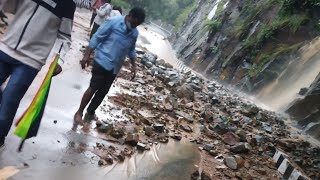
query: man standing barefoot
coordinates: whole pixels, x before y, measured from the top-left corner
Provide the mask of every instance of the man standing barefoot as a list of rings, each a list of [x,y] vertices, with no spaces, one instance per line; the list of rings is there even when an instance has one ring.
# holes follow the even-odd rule
[[[89,58],[91,53],[95,50],[95,59],[92,72],[92,76],[89,88],[85,92],[82,98],[80,106],[74,117],[74,123],[73,130],[76,130],[78,124],[82,124],[83,111],[88,104],[87,112],[84,118],[85,122],[90,122],[97,119],[95,111],[102,102],[109,90],[117,74],[120,70],[127,55],[129,56],[132,66],[132,79],[136,74],[135,58],[136,60],[135,46],[138,35],[138,31],[136,27],[143,23],[145,19],[145,11],[141,8],[133,8],[126,17],[120,16],[108,19],[105,23],[101,25],[97,32],[93,36],[86,51],[82,61],[80,62],[83,69],[90,64]]]

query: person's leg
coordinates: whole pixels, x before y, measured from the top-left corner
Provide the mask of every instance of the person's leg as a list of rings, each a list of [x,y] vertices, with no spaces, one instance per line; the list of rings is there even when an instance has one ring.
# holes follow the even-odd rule
[[[82,122],[82,120],[83,112],[85,108],[88,104],[92,98],[95,92],[95,90],[90,87],[85,91],[85,92],[81,100],[80,106],[75,115],[74,120],[77,122],[75,123],[81,124]]]
[[[6,55],[6,54],[1,51],[0,52],[0,106],[1,104],[2,96],[2,92],[1,87],[5,81],[6,81],[9,76],[11,72],[11,65],[6,61],[11,58],[10,57]]]
[[[31,67],[23,64],[11,58],[12,64],[12,71],[10,79],[8,83],[3,92],[3,95],[0,108],[0,139],[4,139],[7,135],[9,131],[16,113],[21,100],[36,76],[38,72],[38,70]]]
[[[100,82],[102,85],[97,91],[94,96],[89,105],[87,109],[87,113],[90,115],[94,115],[96,110],[100,105],[109,91],[116,76],[116,75],[113,74],[113,71],[106,71],[105,77],[104,81]]]
[[[92,15],[90,22],[90,27],[91,29],[93,22],[94,24],[94,20],[97,14],[93,12]]]
[[[101,68],[99,64],[94,63],[92,71],[92,77],[91,79],[89,88],[86,90],[82,98],[79,109],[77,111],[74,116],[74,122],[72,130],[76,131],[78,124],[81,124],[82,126],[83,122],[82,118],[83,116],[83,112],[85,108],[88,104],[92,98],[95,92],[98,90],[101,83],[101,78],[103,77]]]
[[[97,31],[100,26],[98,24],[94,23],[90,36],[90,40],[92,37]]]

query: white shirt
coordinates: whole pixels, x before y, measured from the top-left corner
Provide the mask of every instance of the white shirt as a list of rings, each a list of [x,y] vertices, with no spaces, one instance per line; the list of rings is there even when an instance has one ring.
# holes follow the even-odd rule
[[[109,4],[107,3],[105,4],[98,9],[96,11],[97,15],[94,20],[95,23],[99,25],[101,25],[109,16],[112,10],[112,6]]]

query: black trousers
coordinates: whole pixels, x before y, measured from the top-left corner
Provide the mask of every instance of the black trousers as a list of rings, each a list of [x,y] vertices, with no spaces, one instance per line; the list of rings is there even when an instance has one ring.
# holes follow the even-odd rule
[[[90,84],[90,88],[94,90],[95,92],[94,96],[90,103],[88,109],[87,107],[87,112],[91,115],[92,115],[96,112],[95,111],[100,105],[109,91],[114,80],[115,80],[116,76],[117,75],[113,74],[113,70],[109,70],[111,71],[106,70],[100,65],[98,63],[94,62],[92,73],[92,76]]]
[[[97,14],[94,12],[93,11],[92,16],[90,22],[90,29],[92,25]]]
[[[95,22],[91,31],[90,38],[91,40],[92,37],[96,32],[100,26],[97,24]]]

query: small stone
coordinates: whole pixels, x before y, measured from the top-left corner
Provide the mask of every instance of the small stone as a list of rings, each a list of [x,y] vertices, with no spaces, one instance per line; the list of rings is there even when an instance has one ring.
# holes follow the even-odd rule
[[[228,132],[229,131],[227,125],[223,124],[224,123],[220,123],[215,125],[210,124],[209,127],[209,129],[214,131],[219,134],[222,135]]]
[[[239,168],[243,167],[245,162],[243,158],[241,156],[237,155],[234,156],[237,162],[237,168]]]
[[[219,155],[218,151],[214,150],[210,150],[209,155],[210,153],[210,155],[215,157]]]
[[[130,145],[135,146],[138,144],[139,140],[139,136],[137,134],[129,133],[128,132],[127,138],[126,136],[125,143],[126,143]]]
[[[104,166],[108,164],[107,163],[105,160],[101,159],[98,161],[98,165],[100,166]]]
[[[236,158],[232,157],[233,156],[229,156],[225,158],[225,162],[226,166],[234,170],[235,170],[239,167],[238,166]]]
[[[137,150],[142,151],[144,151],[146,149],[146,145],[142,143],[138,143],[136,147],[137,147]]]
[[[153,132],[153,128],[150,126],[145,126],[144,129],[146,135],[148,136],[152,136]]]
[[[240,138],[240,142],[247,142],[247,135],[245,131],[241,130],[237,130],[236,133],[236,135]]]
[[[112,131],[113,127],[113,125],[111,124],[105,124],[101,125],[101,126],[97,128],[100,133],[107,133],[111,131]]]
[[[122,138],[125,134],[125,128],[123,127],[114,127],[111,133],[111,136],[117,139]]]
[[[211,104],[214,105],[222,103],[220,101],[220,100],[215,97],[211,99]]]
[[[107,160],[105,161],[109,164],[113,164],[113,159],[111,155],[108,155],[105,160]]]
[[[118,159],[121,163],[122,162],[125,160],[125,153],[122,151],[119,152],[114,155],[118,158]]]
[[[193,132],[192,128],[190,126],[186,125],[180,125],[180,128],[186,132],[190,133]]]
[[[164,124],[157,124],[159,123],[155,124],[154,123],[153,127],[156,131],[160,133],[164,132]]]
[[[203,148],[205,151],[210,152],[212,150],[214,150],[214,145],[212,144],[206,144]]]
[[[193,117],[186,113],[181,111],[176,111],[175,113],[179,116],[183,118],[183,120],[187,121],[189,123],[193,123],[194,121]]]
[[[182,138],[182,136],[178,134],[175,134],[171,137],[174,139],[180,141]]]
[[[247,143],[240,143],[236,145],[235,145],[230,148],[230,151],[234,153],[247,153],[251,150],[251,146]]]
[[[237,135],[231,132],[227,132],[229,133],[225,133],[223,136],[223,139],[224,143],[232,146],[237,144],[238,142],[239,144],[240,139]]]
[[[57,124],[57,120],[54,120],[53,123],[56,124]]]

